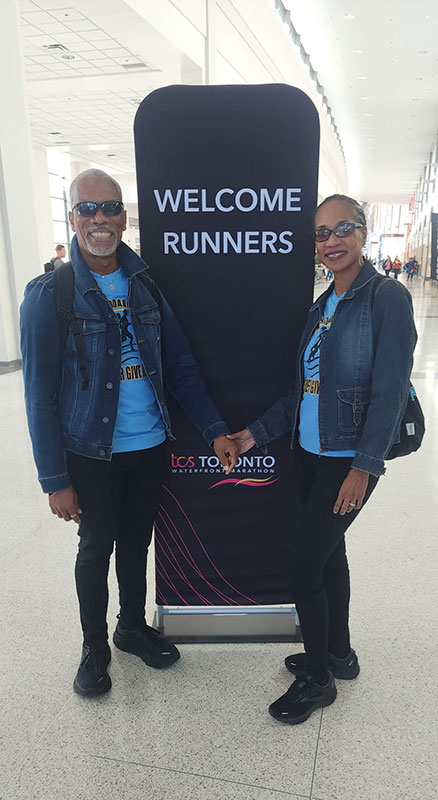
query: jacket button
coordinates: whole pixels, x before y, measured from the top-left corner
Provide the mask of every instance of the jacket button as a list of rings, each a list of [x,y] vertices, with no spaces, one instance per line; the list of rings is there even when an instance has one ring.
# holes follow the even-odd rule
[[[113,384],[112,382],[108,382],[106,385],[107,390],[108,389],[112,389],[113,388]]]
[[[104,423],[108,423],[110,421],[109,418],[110,417],[103,417],[102,422]]]
[[[99,456],[104,457],[105,455],[105,450],[101,450],[103,449],[99,450]]]
[[[114,354],[114,350],[111,348],[110,347],[107,351],[107,354],[111,356],[115,355]]]

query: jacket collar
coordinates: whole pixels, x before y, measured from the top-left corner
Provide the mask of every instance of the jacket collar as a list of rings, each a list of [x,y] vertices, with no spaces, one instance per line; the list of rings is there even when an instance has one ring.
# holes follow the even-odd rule
[[[362,267],[359,273],[345,294],[344,298],[347,299],[354,297],[355,293],[370,281],[378,273],[371,262],[365,259]],[[321,294],[313,304],[309,310],[311,311],[317,308],[322,312],[328,297],[332,292],[334,288],[334,281],[332,281],[327,290]]]
[[[96,282],[89,268],[82,257],[77,240],[76,234],[71,241],[71,259],[75,275],[75,283],[78,289],[83,295],[90,290],[96,291],[98,287]],[[142,271],[149,269],[148,265],[128,246],[122,241],[117,249],[117,260],[124,273],[130,278]]]

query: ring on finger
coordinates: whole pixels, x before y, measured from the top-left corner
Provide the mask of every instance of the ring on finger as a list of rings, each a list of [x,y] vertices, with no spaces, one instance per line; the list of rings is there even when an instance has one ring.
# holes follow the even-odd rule
[[[348,505],[352,507],[355,507],[356,506],[356,502],[349,502],[349,504]]]

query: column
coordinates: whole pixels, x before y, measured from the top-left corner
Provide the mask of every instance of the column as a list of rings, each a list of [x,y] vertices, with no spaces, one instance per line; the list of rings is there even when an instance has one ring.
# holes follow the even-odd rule
[[[31,141],[25,102],[24,75],[17,5],[16,0],[3,0],[1,11],[0,54],[0,75],[5,76],[0,82],[0,206],[0,363],[12,363],[20,358],[18,327],[18,309],[26,282],[43,271],[39,249],[34,196]]]

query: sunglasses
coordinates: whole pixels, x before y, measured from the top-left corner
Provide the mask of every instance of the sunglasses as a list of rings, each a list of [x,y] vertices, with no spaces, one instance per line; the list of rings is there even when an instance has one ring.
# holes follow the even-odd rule
[[[314,231],[314,237],[317,242],[323,242],[327,241],[333,232],[337,238],[345,238],[351,235],[356,228],[363,228],[365,225],[352,222],[342,222],[333,229],[324,228],[320,228]]]
[[[80,202],[74,205],[72,210],[76,209],[79,216],[86,217],[94,217],[100,208],[104,216],[111,217],[119,215],[125,207],[122,201],[106,201],[99,203],[84,201],[85,202]]]

